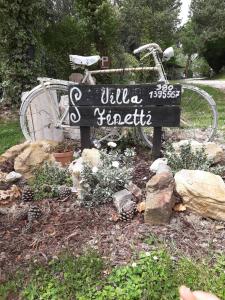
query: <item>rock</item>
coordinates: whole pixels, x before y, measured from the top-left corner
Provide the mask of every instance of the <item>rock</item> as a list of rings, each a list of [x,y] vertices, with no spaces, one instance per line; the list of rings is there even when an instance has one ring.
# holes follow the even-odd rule
[[[210,159],[216,164],[219,163],[225,163],[225,153],[222,147],[219,145],[215,143],[211,142],[206,142],[208,143],[204,143],[205,150],[208,157]]]
[[[14,161],[14,168],[16,172],[21,174],[24,178],[29,179],[33,177],[33,172],[38,168],[46,161],[50,161],[54,160],[53,156],[50,154],[56,146],[58,142],[48,141],[39,141],[37,142],[27,142],[17,145],[13,146],[0,156],[0,164],[3,164],[8,161]],[[12,180],[11,176],[9,180]]]
[[[21,190],[16,185],[12,185],[9,190],[0,190],[0,207],[5,206],[12,206],[16,200],[17,201],[20,197],[21,199]]]
[[[49,141],[37,141],[39,142],[29,143],[29,145],[15,158],[14,167],[15,171],[22,174],[25,179],[29,179],[33,177],[36,170],[46,162],[49,161],[54,161],[54,156],[50,153],[53,152],[53,151],[57,144],[57,142]]]
[[[135,184],[131,182],[126,186],[126,188],[127,190],[132,193],[132,195],[138,200],[136,201],[141,201],[142,199],[142,190]]]
[[[194,151],[201,150],[203,146],[207,155],[208,159],[212,160],[214,164],[221,163],[225,163],[225,153],[222,147],[219,145],[213,142],[208,142],[200,143],[194,140],[183,140],[179,142],[177,142],[172,144],[176,152],[179,153],[180,149],[181,146],[186,145],[189,143],[191,144],[191,148],[193,152]]]
[[[161,165],[162,165],[166,166],[168,162],[169,161],[165,158],[159,158],[157,159],[152,163],[150,167],[150,171],[154,172],[155,173],[156,173],[160,166]]]
[[[28,147],[29,147],[30,143],[26,141],[27,142],[25,142],[21,144],[16,145],[7,150],[5,153],[0,156],[0,163],[2,163],[8,160],[14,159],[13,160],[24,150]]]
[[[126,189],[121,190],[113,194],[112,199],[113,197],[113,202],[119,214],[120,213],[121,213],[123,209],[123,207],[127,205],[127,203],[132,202],[133,202],[133,196],[131,192]]]
[[[219,220],[225,221],[225,184],[221,177],[208,172],[197,170],[182,170],[175,174],[176,191],[182,199],[186,207],[195,212],[205,217],[209,217],[214,219]]]
[[[113,202],[117,210],[117,212],[119,215],[119,219],[123,221],[127,221],[131,220],[134,216],[136,211],[136,204],[133,200],[133,196],[132,193],[125,189],[120,191],[119,191],[114,194],[113,193],[112,199],[113,197]]]
[[[5,177],[6,182],[14,182],[21,178],[23,176],[19,173],[17,173],[13,171],[6,175],[6,179]]]
[[[150,179],[146,186],[147,193],[146,197],[146,201],[144,218],[145,222],[152,225],[163,224],[168,223],[172,214],[172,209],[174,205],[175,201],[173,196],[173,192],[175,183],[171,172],[167,172],[163,173],[157,174]]]

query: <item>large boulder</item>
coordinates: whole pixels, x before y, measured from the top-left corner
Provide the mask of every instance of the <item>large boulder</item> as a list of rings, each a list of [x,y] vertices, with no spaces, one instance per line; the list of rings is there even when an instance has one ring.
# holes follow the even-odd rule
[[[209,217],[214,219],[219,220],[225,221],[225,184],[221,177],[208,172],[197,170],[180,170],[175,176],[176,191],[181,197],[183,201],[187,208],[205,217]]]
[[[26,141],[25,143],[24,141],[24,143],[13,146],[10,148],[4,153],[0,156],[0,164],[5,162],[6,161],[10,160],[14,160],[20,153],[28,147],[29,147],[30,143]]]
[[[211,161],[215,164],[220,163],[225,163],[225,153],[222,147],[219,145],[213,142],[209,142],[199,143],[198,141],[192,140],[182,140],[178,142],[172,144],[176,152],[179,153],[180,149],[180,147],[188,144],[189,143],[190,143],[192,151],[201,150],[203,147],[205,151],[205,152],[207,155],[208,159],[213,160]]]
[[[22,174],[24,178],[29,179],[33,177],[36,170],[46,162],[50,161],[54,161],[54,157],[53,157],[52,153],[57,144],[57,142],[49,141],[37,141],[39,142],[30,143],[24,148],[20,154],[16,156],[14,163],[14,168],[16,172]]]
[[[146,193],[147,191],[146,199],[144,219],[146,223],[153,225],[162,224],[168,223],[172,214],[172,209],[174,205],[174,199],[173,195],[174,185],[175,185],[173,176],[171,172],[166,172],[157,174],[150,179],[146,186]]]

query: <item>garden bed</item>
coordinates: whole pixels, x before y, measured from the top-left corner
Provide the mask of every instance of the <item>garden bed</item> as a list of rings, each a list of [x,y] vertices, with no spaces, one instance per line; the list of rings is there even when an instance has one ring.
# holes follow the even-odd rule
[[[186,211],[181,213],[174,212],[174,214],[170,224],[161,226],[151,226],[144,224],[143,215],[139,213],[131,222],[114,222],[115,208],[109,204],[98,207],[94,209],[88,209],[77,205],[74,199],[70,198],[65,201],[53,199],[47,199],[38,201],[44,212],[43,216],[33,224],[31,233],[24,233],[23,229],[26,223],[24,220],[13,221],[6,216],[0,218],[0,247],[1,251],[0,256],[1,279],[4,280],[6,273],[11,273],[20,266],[28,267],[32,261],[39,262],[46,262],[57,256],[63,251],[68,250],[75,255],[82,254],[85,249],[91,248],[96,250],[113,265],[119,265],[127,263],[138,255],[140,251],[148,251],[160,247],[160,244],[165,245],[171,250],[175,257],[180,254],[200,258],[209,254],[224,253],[225,247],[225,225],[221,222],[203,218]],[[136,157],[134,176],[134,182],[143,188],[151,176],[149,169],[150,162],[148,157],[148,153],[141,153]]]

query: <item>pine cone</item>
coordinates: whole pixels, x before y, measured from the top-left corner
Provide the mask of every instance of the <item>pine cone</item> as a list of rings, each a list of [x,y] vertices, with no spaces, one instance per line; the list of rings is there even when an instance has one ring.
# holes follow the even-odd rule
[[[71,194],[71,188],[66,186],[60,186],[58,190],[60,200],[61,199],[63,199],[69,197]]]
[[[33,188],[31,188],[28,186],[24,187],[24,188],[22,192],[22,201],[26,202],[33,201],[34,199],[34,193],[32,189]]]
[[[42,213],[41,209],[37,206],[30,206],[27,212],[27,221],[28,221],[24,228],[23,229],[23,233],[30,233],[32,232],[33,222],[33,221],[38,219],[42,214]]]
[[[31,206],[28,211],[27,214],[27,216],[28,222],[32,222],[37,219],[42,215],[42,213],[41,209],[37,206]]]
[[[135,202],[131,201],[133,202],[126,203],[128,204],[123,207],[121,212],[119,216],[120,220],[124,221],[128,221],[132,220],[134,216],[137,211],[137,207]]]

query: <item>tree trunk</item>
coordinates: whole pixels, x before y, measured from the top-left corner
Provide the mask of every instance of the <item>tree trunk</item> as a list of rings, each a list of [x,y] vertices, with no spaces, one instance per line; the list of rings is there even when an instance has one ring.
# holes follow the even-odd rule
[[[185,73],[185,78],[188,78],[188,74],[191,63],[191,55],[188,55],[187,62],[186,60]]]

